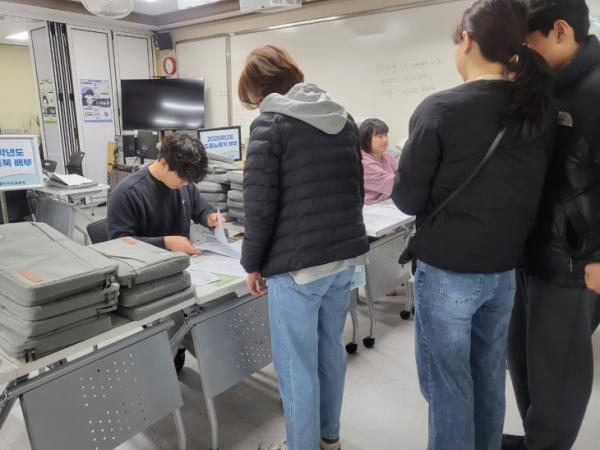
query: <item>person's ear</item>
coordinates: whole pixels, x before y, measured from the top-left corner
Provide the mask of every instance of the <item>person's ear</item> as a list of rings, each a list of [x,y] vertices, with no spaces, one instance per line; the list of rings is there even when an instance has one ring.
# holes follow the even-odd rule
[[[464,53],[467,54],[471,51],[473,47],[474,41],[469,34],[465,31],[463,31],[461,37],[461,42],[460,44]]]
[[[565,20],[561,19],[555,22],[553,27],[555,43],[559,44],[564,43],[570,39],[574,39],[574,33],[572,27]]]

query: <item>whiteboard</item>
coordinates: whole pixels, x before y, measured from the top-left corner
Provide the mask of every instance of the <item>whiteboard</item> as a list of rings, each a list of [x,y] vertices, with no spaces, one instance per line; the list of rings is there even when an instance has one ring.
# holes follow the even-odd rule
[[[212,38],[180,43],[176,45],[179,78],[204,78],[205,84],[205,128],[216,128],[229,126],[228,103],[227,62],[226,49],[226,38],[222,37]]]
[[[464,1],[453,2],[378,13],[317,23],[231,36],[231,64],[233,93],[237,92],[237,83],[247,56],[253,49],[269,44],[279,45],[289,51],[305,74],[305,80],[319,85],[341,104],[356,118],[378,117],[390,126],[390,145],[403,141],[407,136],[410,116],[421,101],[434,92],[458,85],[462,81],[456,69],[454,59],[454,46],[450,36],[470,2]],[[249,125],[258,113],[245,109],[234,94],[233,101],[233,124],[242,126],[242,139],[247,139]]]

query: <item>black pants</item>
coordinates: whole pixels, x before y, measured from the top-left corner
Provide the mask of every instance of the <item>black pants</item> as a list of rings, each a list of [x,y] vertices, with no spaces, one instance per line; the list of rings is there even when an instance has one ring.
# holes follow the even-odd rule
[[[600,322],[600,296],[584,288],[571,288],[550,283],[522,272],[518,272],[517,291],[509,335],[509,350],[508,363],[518,405],[523,422],[528,450],[566,450],[571,449],[577,437],[591,395],[593,380],[593,354],[591,337]]]

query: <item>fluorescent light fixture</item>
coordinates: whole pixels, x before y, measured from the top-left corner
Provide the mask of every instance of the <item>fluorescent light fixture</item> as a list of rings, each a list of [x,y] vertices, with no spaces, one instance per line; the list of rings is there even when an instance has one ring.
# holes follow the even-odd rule
[[[341,18],[341,16],[330,16],[330,17],[315,19],[303,21],[289,23],[267,27],[267,30],[274,30],[286,28],[295,26],[319,23],[331,21]]]
[[[211,3],[215,3],[220,0],[177,0],[178,8],[179,9],[186,9],[198,6],[206,5]]]
[[[18,33],[7,36],[6,35],[6,39],[24,41],[29,40],[29,33],[28,31],[24,31]]]
[[[167,109],[170,109],[184,111],[204,111],[204,106],[202,105],[191,104],[187,104],[171,102],[162,102],[162,106]]]

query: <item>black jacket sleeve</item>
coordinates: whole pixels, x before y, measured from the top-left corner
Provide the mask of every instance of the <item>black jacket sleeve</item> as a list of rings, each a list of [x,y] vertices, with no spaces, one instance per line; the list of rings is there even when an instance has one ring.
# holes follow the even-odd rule
[[[192,199],[192,219],[195,223],[199,223],[208,228],[208,216],[215,212],[215,211],[201,195],[196,185],[191,185],[191,190],[190,194]]]
[[[110,197],[107,207],[107,230],[109,239],[115,239],[128,236],[161,248],[165,248],[164,237],[156,237],[138,236],[140,220],[144,220],[141,214],[138,202],[133,198],[131,191],[115,189]]]
[[[281,139],[277,121],[277,114],[267,113],[260,116],[252,123],[247,151],[247,157],[244,170],[244,198],[245,232],[242,250],[241,264],[248,273],[260,271],[270,246],[272,235],[277,218],[280,177],[280,159],[282,148]]]
[[[402,152],[392,194],[392,198],[396,206],[406,214],[415,215],[425,213],[431,192],[433,182],[441,160],[441,144],[439,138],[439,114],[435,107],[426,100],[417,109],[411,118],[409,126],[409,137]]]

